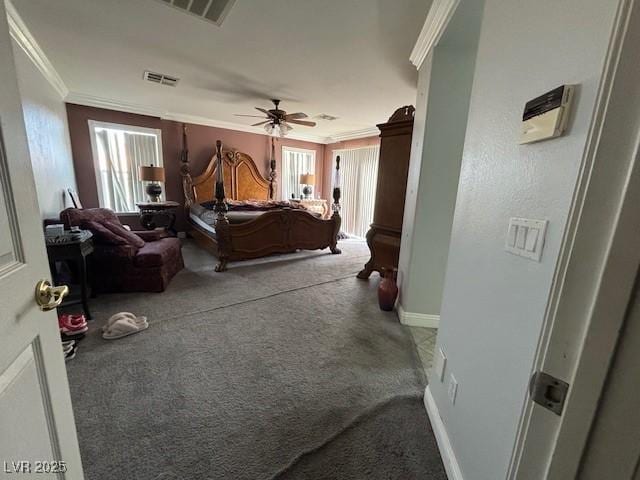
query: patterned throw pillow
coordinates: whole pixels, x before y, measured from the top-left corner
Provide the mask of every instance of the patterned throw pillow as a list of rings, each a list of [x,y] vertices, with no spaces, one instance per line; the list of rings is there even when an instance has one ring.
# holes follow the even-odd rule
[[[137,248],[142,248],[145,244],[144,240],[134,233],[130,231],[125,229],[122,225],[109,222],[105,222],[103,225],[114,234],[124,239],[126,243],[133,246]]]
[[[110,245],[127,245],[128,243],[126,239],[114,233],[103,224],[92,220],[86,220],[82,222],[81,227],[84,229],[90,230],[98,243]]]

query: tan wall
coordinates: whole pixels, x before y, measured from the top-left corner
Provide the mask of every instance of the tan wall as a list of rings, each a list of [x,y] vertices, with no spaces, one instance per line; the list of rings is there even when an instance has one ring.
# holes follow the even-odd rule
[[[182,203],[184,199],[179,168],[179,157],[182,147],[182,123],[148,116],[72,104],[67,104],[67,112],[73,157],[79,196],[85,207],[98,207],[97,186],[93,163],[88,121],[92,120],[158,129],[162,130],[164,164],[166,176],[164,188],[167,199]],[[201,125],[187,124],[189,149],[192,171],[195,175],[201,173],[215,152],[215,141],[221,140],[225,148],[235,149],[251,156],[265,178],[269,172],[270,150],[270,136],[236,131]],[[316,151],[316,176],[318,183],[315,188],[319,195],[324,196],[323,185],[324,171],[325,145],[278,137],[275,149],[278,177],[281,172],[281,159],[282,145]],[[181,213],[176,226],[181,229],[186,226],[185,219]],[[136,225],[136,215],[126,219],[132,226]],[[281,182],[278,182],[278,199],[280,196]]]

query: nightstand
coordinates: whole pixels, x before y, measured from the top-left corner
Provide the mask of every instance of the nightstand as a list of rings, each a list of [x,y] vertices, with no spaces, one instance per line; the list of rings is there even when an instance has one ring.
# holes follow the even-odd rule
[[[174,227],[177,209],[181,205],[174,201],[166,201],[164,202],[141,202],[136,204],[140,212],[140,222],[143,227],[148,230],[153,230],[159,226],[164,226],[165,229],[175,235],[176,234]],[[156,220],[160,217],[164,217],[165,219],[164,225],[158,225]]]
[[[64,236],[45,239],[50,268],[54,284],[58,285],[61,283],[56,281],[57,273],[56,262],[65,262],[69,261],[75,263],[78,269],[77,278],[80,288],[80,296],[73,295],[73,287],[71,297],[66,299],[60,307],[81,303],[87,320],[92,318],[88,305],[89,289],[87,274],[87,264],[86,257],[90,255],[94,250],[91,231],[83,230],[76,235],[72,236],[68,234]]]
[[[291,202],[300,204],[304,206],[309,210],[315,213],[319,213],[323,219],[327,219],[329,216],[329,209],[327,201],[323,199],[290,199]]]

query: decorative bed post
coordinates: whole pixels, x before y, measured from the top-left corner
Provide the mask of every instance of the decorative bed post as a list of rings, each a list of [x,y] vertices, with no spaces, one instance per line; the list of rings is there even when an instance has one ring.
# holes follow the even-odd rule
[[[341,189],[340,158],[340,156],[336,156],[336,168],[334,180],[333,197],[334,203],[333,201],[332,207],[333,213],[331,218],[334,222],[334,229],[330,246],[330,249],[333,254],[340,254],[341,250],[336,247],[341,225],[340,207]]]
[[[227,216],[228,207],[225,201],[224,176],[224,165],[222,151],[222,141],[216,140],[216,156],[217,160],[216,171],[215,194],[216,201],[214,209],[217,215],[215,226],[215,231],[218,248],[218,256],[219,262],[215,268],[216,273],[225,271],[232,251],[230,225]]]
[[[274,139],[275,138],[271,137],[271,148],[270,171],[268,176],[269,184],[269,200],[274,200],[276,195],[277,186],[276,171],[276,165],[275,152]]]
[[[226,270],[228,262],[261,257],[276,253],[290,253],[298,249],[313,250],[330,248],[334,255],[342,252],[336,247],[341,224],[340,209],[341,188],[340,169],[340,158],[337,159],[336,165],[331,219],[318,218],[306,210],[284,207],[260,210],[254,218],[239,222],[229,220],[229,200],[241,201],[246,200],[248,204],[255,203],[255,197],[263,200],[277,196],[275,142],[272,141],[272,148],[269,178],[263,177],[250,156],[237,151],[223,152],[222,141],[216,141],[216,151],[201,174],[192,176],[189,161],[186,126],[183,126],[183,146],[180,158],[187,219],[191,226],[190,235],[199,245],[213,253],[218,259],[215,269],[219,273]],[[212,199],[213,213],[207,210]]]
[[[183,192],[185,201],[184,206],[185,210],[188,212],[195,200],[193,194],[193,183],[191,173],[190,174],[189,158],[187,142],[187,129],[185,124],[183,124],[183,147],[180,156],[180,171],[182,176]]]

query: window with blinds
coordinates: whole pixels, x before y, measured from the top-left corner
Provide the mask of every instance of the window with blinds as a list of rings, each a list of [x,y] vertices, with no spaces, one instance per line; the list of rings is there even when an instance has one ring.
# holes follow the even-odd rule
[[[111,209],[119,213],[138,212],[136,203],[147,201],[144,185],[139,176],[139,166],[162,166],[162,151],[161,130],[93,121],[89,121],[89,127],[91,139],[99,202],[100,207]]]
[[[337,150],[333,150],[333,169],[335,170],[336,157],[340,155],[341,191],[341,205],[342,229],[345,233],[359,237],[365,237],[373,218],[377,181],[379,153],[381,147],[377,146],[362,147],[362,148]]]
[[[302,190],[304,186],[300,184],[300,176],[304,174],[315,174],[315,151],[309,150],[298,149],[282,146],[282,199],[287,200],[294,198],[299,199],[303,194]]]

